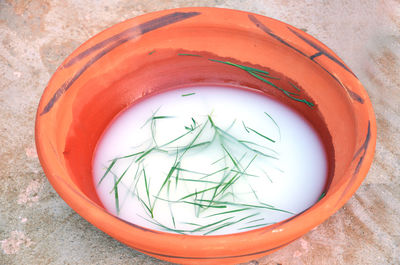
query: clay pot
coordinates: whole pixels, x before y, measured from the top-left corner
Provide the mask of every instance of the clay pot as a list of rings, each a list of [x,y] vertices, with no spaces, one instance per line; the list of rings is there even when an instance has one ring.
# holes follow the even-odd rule
[[[85,219],[112,237],[141,252],[168,261],[187,264],[227,264],[247,261],[264,256],[291,243],[325,220],[343,206],[361,184],[372,162],[376,139],[376,124],[371,103],[366,92],[357,78],[338,56],[317,40],[300,30],[277,20],[246,12],[213,8],[183,8],[152,13],[131,19],[116,25],[91,38],[72,53],[55,72],[44,92],[39,105],[36,120],[36,141],[39,157],[45,173],[53,187],[66,202]],[[145,98],[170,89],[192,85],[217,85],[232,86],[259,91],[288,105],[309,120],[321,136],[328,154],[329,164],[329,178],[325,197],[309,209],[291,218],[270,226],[236,234],[213,236],[199,236],[181,235],[151,230],[124,221],[104,210],[95,190],[91,170],[94,150],[101,135],[114,117],[127,107]],[[291,98],[281,91],[255,78],[239,68],[216,62],[208,59],[227,61],[268,71],[279,77],[277,84],[288,90],[293,90],[289,83],[295,84],[300,90],[296,98],[305,100],[311,104]]]

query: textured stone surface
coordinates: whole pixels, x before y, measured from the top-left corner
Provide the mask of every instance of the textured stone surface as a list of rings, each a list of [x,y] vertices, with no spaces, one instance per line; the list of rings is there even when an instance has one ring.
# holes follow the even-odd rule
[[[100,31],[120,21],[151,11],[187,6],[209,6],[224,7],[249,11],[276,18],[303,29],[331,47],[350,67],[357,75],[369,93],[376,113],[378,128],[378,140],[374,163],[362,186],[344,207],[324,223],[287,247],[275,253],[247,264],[400,264],[400,147],[400,15],[400,2],[392,0],[384,1],[372,0],[364,1],[342,0],[334,1],[232,0],[199,0],[195,1],[171,0],[70,1],[40,0],[1,0],[0,5],[0,218],[0,264],[167,264],[133,250],[119,243],[95,228],[70,209],[51,187],[41,169],[34,146],[34,120],[36,108],[42,92],[55,69],[78,45]]]

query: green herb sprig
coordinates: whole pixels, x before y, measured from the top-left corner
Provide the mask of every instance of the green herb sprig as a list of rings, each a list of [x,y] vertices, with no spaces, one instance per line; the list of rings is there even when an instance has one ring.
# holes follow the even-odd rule
[[[299,98],[297,97],[301,95],[300,94],[292,92],[289,91],[280,87],[279,87],[270,81],[264,78],[274,79],[278,79],[280,78],[270,76],[269,74],[270,73],[263,70],[246,66],[238,64],[233,63],[228,61],[224,61],[213,59],[207,59],[210,61],[224,64],[236,67],[245,71],[254,77],[271,86],[277,89],[293,100],[304,103],[305,104],[309,107],[313,107],[315,105],[311,102],[304,99]],[[300,88],[299,90],[295,85],[290,82],[289,82],[291,86],[292,86],[299,92],[300,92]]]
[[[291,212],[260,201],[259,197],[251,184],[251,178],[262,178],[266,176],[272,184],[272,181],[266,172],[261,175],[250,170],[255,167],[255,161],[266,161],[262,163],[279,160],[279,153],[269,146],[276,144],[276,140],[257,129],[248,126],[242,120],[243,132],[260,137],[260,142],[254,142],[237,138],[229,131],[237,124],[235,119],[225,130],[214,119],[211,114],[206,116],[192,117],[189,125],[183,126],[186,131],[178,136],[163,143],[157,139],[157,123],[162,120],[166,122],[179,117],[158,114],[159,107],[144,124],[141,129],[148,129],[150,137],[148,148],[112,159],[98,183],[99,186],[107,176],[114,177],[114,184],[110,193],[114,193],[116,211],[118,215],[123,205],[120,204],[119,187],[128,176],[134,179],[130,187],[125,187],[134,196],[145,211],[148,217],[141,217],[163,230],[183,234],[187,233],[208,235],[230,227],[235,227],[239,230],[246,230],[268,225],[260,215],[266,216],[270,210],[286,214],[293,215]],[[160,186],[155,191],[152,185],[154,176],[149,175],[145,166],[147,159],[155,154],[163,154],[173,161]],[[214,170],[204,170],[203,172],[185,167],[185,163],[192,155],[203,149],[205,153],[212,146],[219,148],[221,155],[219,159],[212,161],[204,168],[214,168]],[[177,219],[173,209],[179,209],[180,205],[193,206],[194,215],[201,223],[187,223],[182,220]],[[246,182],[249,189],[249,193],[254,195],[254,202],[244,203],[238,200],[235,189]],[[168,203],[171,225],[165,224],[158,220],[157,213],[158,207],[163,207],[164,203]],[[121,161],[130,158],[130,163],[118,177],[113,171]],[[255,72],[266,77],[270,73],[256,69],[227,62],[226,63],[247,71]],[[195,188],[179,198],[174,198],[175,191],[184,189],[189,182]],[[278,124],[269,114],[264,112],[277,128],[280,137],[280,130]],[[194,93],[184,95],[194,95]],[[143,188],[139,188],[141,184]]]

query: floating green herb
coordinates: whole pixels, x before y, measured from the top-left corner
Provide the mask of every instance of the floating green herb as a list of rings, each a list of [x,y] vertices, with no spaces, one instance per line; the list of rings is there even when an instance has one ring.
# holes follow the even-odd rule
[[[196,232],[201,230],[205,230],[203,229],[208,228],[215,225],[225,221],[233,218],[233,216],[231,217],[225,218],[221,220],[214,222],[210,224],[205,225],[197,228],[192,231],[192,232]]]
[[[197,57],[201,57],[203,56],[195,54],[183,53],[178,53],[178,56],[188,56]]]
[[[270,138],[251,128],[247,127],[247,129],[266,139],[274,143],[275,143],[275,140],[273,140]]]
[[[117,215],[119,215],[120,210],[119,203],[119,197],[118,186],[116,186],[115,190],[114,188],[114,192],[115,206]],[[117,177],[115,175],[114,177],[114,186],[115,186],[117,181]]]
[[[200,178],[202,179],[212,176],[221,172],[227,171],[229,168],[230,167],[225,167],[223,168],[218,170],[214,172],[207,174]]]
[[[221,161],[222,159],[223,161],[226,157],[225,154],[222,158],[218,159],[210,164],[213,165]]]
[[[111,194],[114,190],[114,192],[117,192],[117,188],[119,183],[120,183],[122,179],[125,175],[133,163],[133,161],[132,161],[122,174],[115,182],[113,187],[111,191],[110,192]]]
[[[119,214],[120,206],[118,188],[121,184],[135,196],[149,218],[144,218],[164,230],[179,233],[199,233],[207,235],[231,226],[236,226],[243,221],[250,219],[264,211],[278,211],[291,214],[287,211],[262,202],[250,182],[252,178],[260,178],[265,176],[250,170],[254,161],[258,159],[264,159],[277,160],[279,155],[271,146],[276,142],[265,134],[248,126],[243,120],[241,125],[247,133],[259,136],[267,140],[270,146],[246,140],[241,140],[231,134],[230,129],[236,126],[236,118],[231,122],[229,126],[222,128],[211,115],[191,117],[188,125],[179,128],[187,130],[162,144],[158,144],[157,123],[167,122],[178,117],[159,114],[160,106],[146,121],[141,129],[149,129],[151,137],[141,151],[117,157],[111,160],[98,184],[102,182],[109,174],[114,175],[114,182],[113,189],[117,212]],[[151,188],[151,184],[158,181],[151,181],[152,177],[146,169],[147,160],[158,154],[165,155],[171,162],[156,190]],[[200,170],[188,167],[185,161],[192,155],[211,147],[220,149],[221,157],[214,161],[210,161],[209,170]],[[197,227],[190,229],[180,229],[181,223],[174,212],[174,205],[183,204],[187,207],[193,206],[195,218],[203,218],[202,224],[186,223]],[[236,185],[246,185],[255,202],[249,203],[242,203],[235,194]],[[167,202],[169,209],[170,225],[163,224],[158,221],[155,214],[160,207],[164,207]],[[267,72],[253,68],[226,62],[224,63],[267,77]],[[130,159],[128,165],[118,177],[112,171],[120,161]],[[186,194],[177,196],[175,192],[184,188],[189,183],[193,184],[194,190],[188,189]],[[121,181],[129,174],[134,177],[129,187]],[[269,114],[265,113],[278,129],[280,137],[279,126]],[[131,166],[136,166],[136,172],[129,170]],[[193,95],[196,93],[189,93],[181,96]],[[207,217],[210,223],[204,223]],[[239,216],[248,212],[247,216]],[[218,217],[225,217],[218,221]],[[141,183],[138,187],[139,179]]]
[[[319,201],[323,198],[325,197],[326,193],[327,192],[323,192],[320,196],[317,201]]]
[[[143,168],[143,173],[145,185],[146,193],[148,201],[148,205],[151,205],[150,195],[149,191],[150,187],[149,188],[150,182],[147,181],[147,178],[145,168]],[[152,218],[154,217],[153,214],[152,210],[151,212]]]
[[[238,228],[238,230],[241,230],[254,228],[263,227],[273,224],[274,223],[265,223],[261,224],[249,226]]]
[[[247,127],[243,121],[242,122],[243,126],[247,133],[250,133]]]
[[[243,208],[227,211],[216,213],[205,217],[211,217],[219,215],[229,214],[231,213],[235,213],[248,210],[253,209],[249,207],[245,208]]]
[[[196,93],[193,92],[193,93],[182,94],[181,96],[184,97],[195,95]]]
[[[184,234],[188,232],[190,232],[190,230],[184,230],[171,228],[167,226],[162,224],[155,219],[149,219],[144,217],[140,215],[138,215],[138,216],[151,223],[155,224],[155,225],[160,227],[168,231],[175,232],[175,233]]]
[[[298,91],[300,91],[300,89],[292,83],[289,81],[288,81],[290,85],[296,89]]]
[[[247,224],[257,222],[264,220],[264,218],[260,218],[258,219],[257,219],[246,222]]]
[[[149,154],[153,151],[157,149],[154,147],[152,148],[151,148],[141,154],[142,155],[138,157],[140,158],[137,158],[135,162],[138,162],[139,161]]]
[[[108,166],[106,171],[103,175],[98,183],[99,186],[101,183],[108,174],[113,167],[116,163],[118,159],[113,159],[109,166]]]
[[[203,234],[206,235],[207,235],[219,230],[232,225],[236,223],[234,222],[229,222],[222,224],[222,225],[208,231]]]
[[[264,77],[270,78],[271,79],[280,80],[280,78],[276,77],[274,77],[267,75],[263,73],[260,73],[259,71],[258,75],[260,75]]]
[[[224,61],[213,59],[209,59],[210,61],[217,62],[229,65],[234,66],[246,71],[251,72],[263,73],[264,74],[269,75],[269,72],[262,70],[246,66],[233,63],[228,61]]]
[[[269,73],[263,70],[246,66],[233,63],[228,61],[224,61],[213,59],[208,59],[211,61],[225,64],[233,66],[243,70],[247,72],[254,77],[271,86],[279,90],[287,96],[293,100],[304,103],[308,106],[313,108],[314,104],[310,102],[305,99],[300,99],[293,96],[300,96],[299,94],[291,92],[279,87],[270,81],[269,81],[264,78],[276,79],[280,79],[273,77],[269,76]],[[299,91],[298,88],[289,82],[291,85],[295,87],[295,89]]]
[[[154,120],[163,119],[167,119],[174,118],[174,116],[153,116],[152,119]]]
[[[271,116],[271,115],[266,112],[264,112],[265,115],[270,118],[270,119],[275,125],[278,130],[279,136],[279,140],[281,140],[281,135],[280,128],[276,122]]]

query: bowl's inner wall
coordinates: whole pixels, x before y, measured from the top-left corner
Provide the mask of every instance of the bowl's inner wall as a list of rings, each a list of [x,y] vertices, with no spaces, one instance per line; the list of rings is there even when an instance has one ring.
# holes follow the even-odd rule
[[[344,173],[351,161],[356,139],[356,126],[354,114],[348,94],[322,69],[291,50],[265,40],[264,36],[227,31],[207,32],[202,28],[189,30],[177,28],[168,34],[168,45],[158,32],[152,34],[153,46],[145,46],[149,44],[148,35],[133,43],[137,49],[132,49],[132,44],[123,45],[112,51],[87,69],[58,102],[53,115],[54,119],[66,119],[70,121],[66,127],[55,127],[51,133],[66,135],[65,140],[57,144],[63,151],[58,155],[65,163],[70,178],[85,195],[97,204],[102,205],[96,193],[91,170],[92,159],[96,145],[102,134],[115,116],[124,109],[138,101],[150,96],[176,87],[196,85],[230,85],[259,91],[281,101],[297,111],[310,121],[322,138],[328,154],[329,164],[330,187],[343,182]],[[289,98],[280,91],[249,75],[246,71],[224,64],[213,62],[207,59],[216,59],[261,68],[282,78],[274,83],[289,90],[288,80],[300,87],[305,98],[316,104],[313,108]],[[216,51],[206,46],[200,49],[195,39],[204,34],[212,41],[231,38],[236,33],[238,40],[222,52],[221,47]],[[237,50],[246,44],[256,48],[258,61],[266,63],[249,63],[248,58],[242,58]],[[180,56],[179,53],[188,53],[202,56]],[[189,36],[188,40],[180,38],[177,36]],[[154,41],[158,47],[154,49]],[[266,55],[265,50],[270,51]]]

